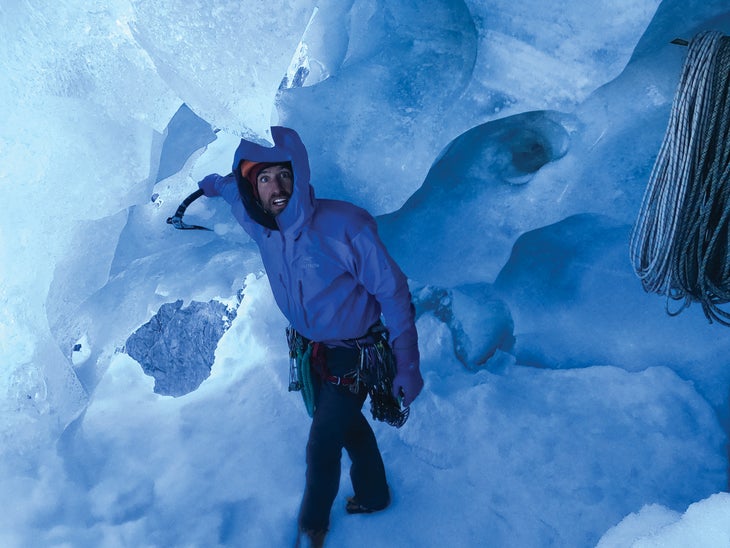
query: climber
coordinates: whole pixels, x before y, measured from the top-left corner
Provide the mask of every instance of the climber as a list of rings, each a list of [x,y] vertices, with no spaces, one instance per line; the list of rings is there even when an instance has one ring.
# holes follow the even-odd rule
[[[258,245],[275,299],[299,340],[313,349],[318,367],[312,367],[315,402],[306,453],[306,482],[298,519],[298,545],[322,546],[329,524],[330,511],[339,487],[341,450],[344,446],[352,461],[350,473],[354,494],[345,505],[348,513],[367,513],[382,510],[391,503],[384,466],[373,430],[361,412],[368,388],[356,373],[363,350],[373,345],[382,329],[381,313],[387,328],[396,370],[392,383],[392,398],[407,408],[422,390],[415,316],[406,278],[389,254],[378,236],[374,219],[364,210],[346,201],[317,199],[311,186],[307,151],[295,130],[277,126],[270,129],[275,146],[268,148],[243,139],[235,152],[231,176],[207,175],[198,185],[207,197],[221,196],[229,202],[234,216]]]

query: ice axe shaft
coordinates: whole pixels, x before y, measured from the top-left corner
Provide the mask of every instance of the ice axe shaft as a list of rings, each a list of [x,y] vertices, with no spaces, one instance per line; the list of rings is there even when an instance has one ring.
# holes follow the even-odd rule
[[[179,206],[177,210],[173,216],[167,218],[167,224],[171,224],[174,228],[182,230],[205,230],[210,231],[211,229],[202,226],[186,224],[183,220],[183,216],[188,206],[198,198],[204,195],[203,189],[198,189],[187,197]]]

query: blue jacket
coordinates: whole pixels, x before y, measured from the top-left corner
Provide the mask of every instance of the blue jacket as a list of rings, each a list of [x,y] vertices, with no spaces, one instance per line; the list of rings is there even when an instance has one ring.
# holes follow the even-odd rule
[[[220,195],[230,203],[233,215],[258,245],[275,299],[280,309],[294,328],[309,339],[332,344],[363,336],[382,314],[392,340],[400,346],[417,344],[413,309],[406,277],[388,253],[378,235],[375,220],[368,212],[348,202],[316,198],[310,182],[310,172],[307,152],[297,133],[289,128],[271,127],[274,147],[265,147],[243,139],[235,153],[232,169],[234,176],[218,177],[201,186],[207,196]],[[239,166],[244,159],[261,162],[291,161],[294,179],[292,195],[285,209],[274,218],[263,210],[254,199],[250,183],[241,176]]]

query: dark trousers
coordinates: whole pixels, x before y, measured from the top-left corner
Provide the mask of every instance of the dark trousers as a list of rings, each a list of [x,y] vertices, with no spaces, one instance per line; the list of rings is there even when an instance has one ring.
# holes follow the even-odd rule
[[[302,530],[315,531],[327,531],[331,508],[338,491],[341,471],[341,451],[345,448],[352,462],[350,476],[355,496],[360,504],[377,510],[388,505],[389,496],[384,467],[373,430],[361,411],[368,390],[361,386],[358,394],[353,394],[349,386],[338,386],[315,378],[316,407],[310,430],[306,453],[306,484],[299,515],[299,525]],[[357,350],[335,348],[326,351],[327,365],[330,374],[341,376],[355,368],[359,359]]]

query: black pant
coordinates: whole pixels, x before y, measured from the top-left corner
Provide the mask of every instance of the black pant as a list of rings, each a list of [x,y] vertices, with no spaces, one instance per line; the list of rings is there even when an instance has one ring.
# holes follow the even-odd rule
[[[315,531],[327,531],[331,508],[338,491],[341,471],[341,449],[345,448],[352,462],[350,475],[355,497],[361,505],[375,509],[388,505],[389,496],[384,467],[373,431],[361,410],[368,391],[361,386],[358,394],[352,393],[349,386],[338,386],[319,379],[314,374],[316,406],[310,430],[306,454],[306,484],[299,516],[299,525],[302,530]],[[327,366],[330,374],[341,376],[356,368],[360,355],[355,349],[337,348],[326,350]]]

